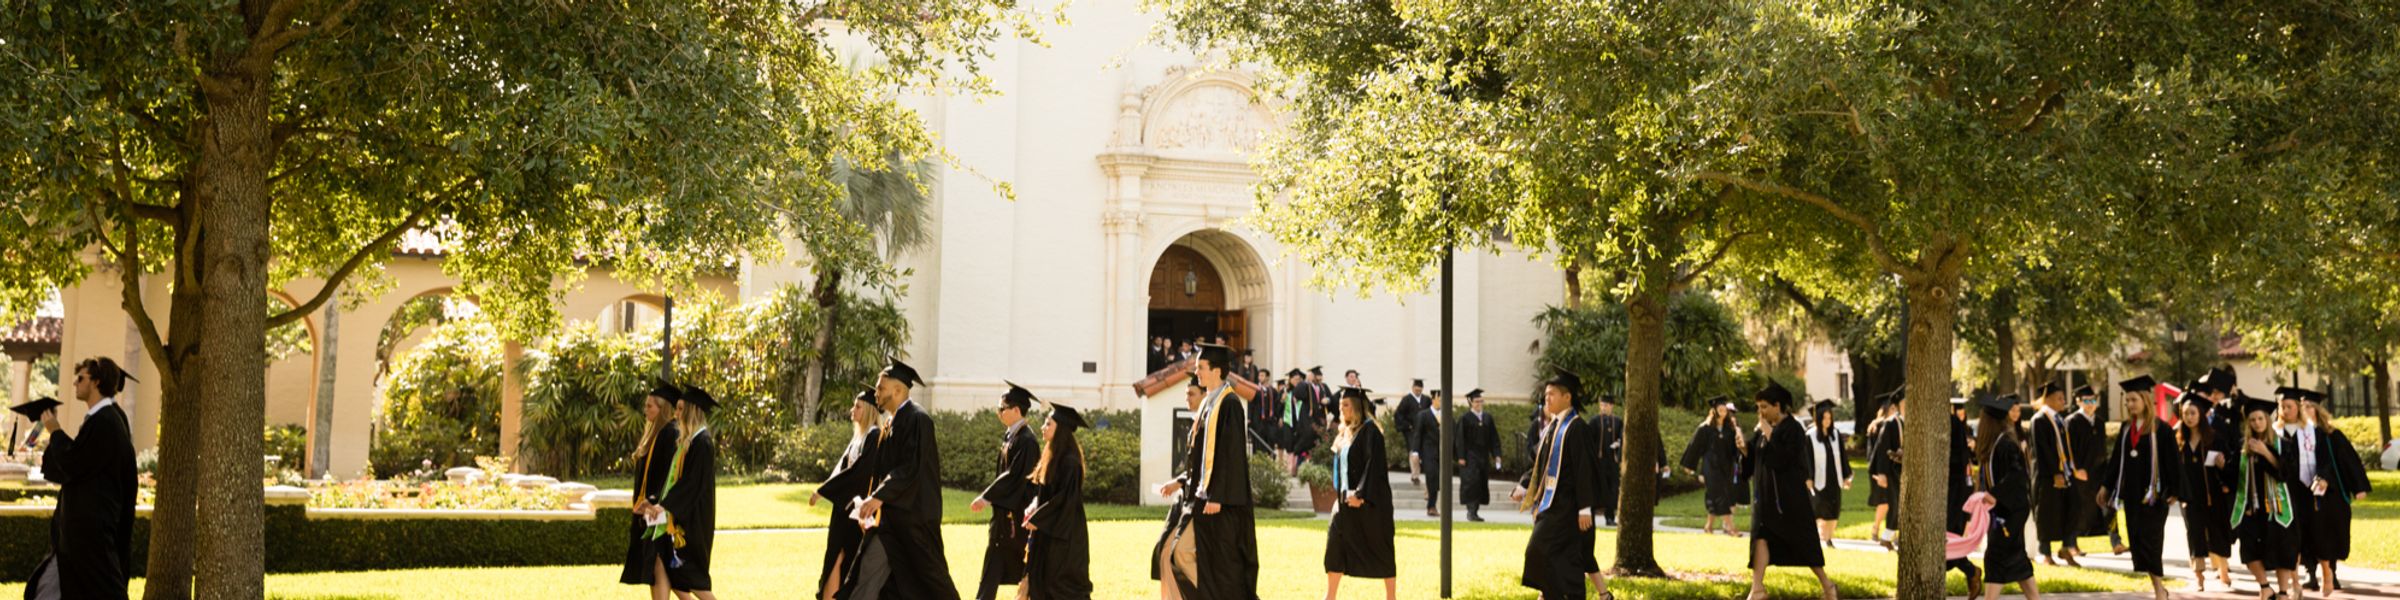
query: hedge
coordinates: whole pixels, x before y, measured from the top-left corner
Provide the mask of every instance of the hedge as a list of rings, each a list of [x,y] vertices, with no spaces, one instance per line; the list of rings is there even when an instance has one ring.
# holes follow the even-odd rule
[[[632,517],[629,508],[603,508],[593,518],[556,520],[309,518],[301,505],[277,505],[264,508],[265,570],[277,573],[451,567],[485,567],[607,564],[622,560]],[[49,552],[49,518],[48,514],[15,513],[0,515],[0,581],[22,581]],[[133,576],[140,577],[146,567],[148,514],[138,514],[133,529]]]
[[[1524,437],[1534,410],[1531,405],[1487,403],[1485,412],[1493,418],[1499,435],[1503,461],[1503,468],[1492,476],[1496,478],[1513,478],[1525,472],[1532,464]],[[1676,463],[1680,453],[1702,420],[1699,414],[1670,406],[1659,410],[1661,448],[1669,465]],[[1394,471],[1407,471],[1406,447],[1393,423],[1392,413],[1388,410],[1377,418],[1386,433],[1387,456],[1395,457],[1389,464]],[[1659,492],[1661,498],[1698,487],[1700,483],[1691,475],[1677,472],[1669,478]],[[1321,463],[1331,453],[1320,451],[1313,459]]]

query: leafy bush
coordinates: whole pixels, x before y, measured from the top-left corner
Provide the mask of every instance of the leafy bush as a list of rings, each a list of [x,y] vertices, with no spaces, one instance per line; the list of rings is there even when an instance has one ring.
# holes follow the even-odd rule
[[[822,421],[814,425],[795,429],[783,436],[776,450],[771,466],[791,481],[808,482],[820,482],[830,475],[831,469],[837,465],[854,432],[852,425],[847,419]]]
[[[398,360],[383,385],[374,438],[370,448],[370,463],[376,474],[388,475],[419,469],[422,462],[431,460],[437,469],[471,464],[472,457],[498,454],[498,396],[501,378],[500,342],[496,331],[487,320],[464,320],[437,326],[420,346]]]
[[[1743,373],[1754,354],[1733,313],[1707,293],[1685,293],[1672,298],[1667,302],[1666,344],[1661,385],[1665,406],[1695,407],[1717,394],[1733,396],[1747,393],[1752,382]],[[1625,305],[1611,302],[1583,308],[1550,307],[1534,319],[1544,332],[1539,373],[1563,369],[1581,375],[1588,393],[1622,396],[1630,320]]]
[[[1113,422],[1110,428],[1081,430],[1076,434],[1084,452],[1086,472],[1084,495],[1090,502],[1121,504],[1139,504],[1143,487],[1139,481],[1140,459],[1140,445],[1137,422],[1128,420]]]
[[[299,425],[269,425],[264,428],[263,449],[266,456],[280,457],[280,465],[290,468],[305,462],[307,436],[305,428]]]
[[[2351,442],[2357,449],[2363,462],[2371,469],[2375,468],[2383,451],[2380,445],[2381,435],[2381,427],[2377,417],[2371,416],[2336,417],[2334,424]]]
[[[1252,489],[1253,510],[1278,510],[1285,506],[1290,492],[1290,480],[1283,473],[1281,466],[1272,455],[1253,453],[1249,455],[1249,477]]]
[[[564,478],[578,478],[600,473],[630,472],[629,460],[643,430],[640,402],[657,381],[657,330],[645,330],[624,334],[606,334],[589,324],[578,324],[560,333],[541,351],[527,353],[524,363],[526,375],[525,419],[522,432],[523,467],[530,471],[554,474]],[[717,423],[728,419],[710,419],[721,450],[726,436]]]

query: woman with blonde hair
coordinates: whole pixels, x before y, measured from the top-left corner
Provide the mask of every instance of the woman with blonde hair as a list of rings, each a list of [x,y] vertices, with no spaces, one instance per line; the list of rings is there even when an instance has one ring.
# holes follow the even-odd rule
[[[853,425],[854,433],[843,454],[827,478],[810,497],[809,504],[814,507],[820,499],[829,499],[834,503],[828,528],[827,544],[820,568],[819,600],[832,600],[840,588],[863,538],[863,532],[858,521],[850,515],[851,505],[856,498],[867,495],[873,457],[879,446],[877,432],[880,413],[872,390],[862,390],[856,394],[849,415]]]
[[[715,501],[716,453],[713,433],[708,430],[708,413],[718,405],[714,397],[695,385],[684,389],[676,421],[681,436],[663,486],[659,503],[647,506],[642,513],[650,524],[647,540],[657,546],[657,557],[652,561],[655,581],[663,581],[678,595],[713,600],[709,567],[713,540]],[[653,598],[663,599],[655,585]]]
[[[647,527],[640,515],[657,501],[673,456],[673,449],[680,438],[674,423],[675,412],[681,392],[673,386],[662,382],[645,396],[643,401],[644,431],[628,463],[636,468],[636,481],[633,489],[635,517],[629,525],[629,543],[620,579],[623,584],[651,586],[653,597],[661,597],[667,590],[664,580],[653,577],[653,544],[643,543]]]
[[[1392,494],[1386,473],[1388,465],[1383,434],[1374,418],[1375,408],[1364,389],[1346,386],[1339,394],[1341,410],[1339,430],[1332,444],[1334,477],[1338,498],[1328,532],[1324,561],[1327,578],[1326,599],[1336,598],[1343,576],[1383,580],[1387,598],[1396,598],[1396,570]]]
[[[2291,498],[2283,482],[2284,476],[2279,454],[2284,440],[2272,422],[2279,406],[2274,402],[2246,398],[2241,406],[2246,418],[2241,425],[2242,438],[2231,523],[2241,546],[2241,558],[2258,584],[2260,599],[2278,598],[2298,591],[2296,571],[2298,541],[2292,528],[2295,515]]]

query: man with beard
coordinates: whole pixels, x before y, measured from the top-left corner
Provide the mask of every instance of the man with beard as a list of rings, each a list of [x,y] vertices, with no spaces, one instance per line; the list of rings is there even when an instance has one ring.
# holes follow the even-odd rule
[[[940,488],[941,464],[934,422],[929,414],[910,400],[914,386],[924,384],[916,370],[892,356],[879,377],[876,394],[888,423],[881,431],[868,498],[857,504],[861,527],[866,533],[858,566],[857,589],[843,589],[842,597],[854,600],[883,598],[957,600],[957,589],[950,576],[940,532],[943,508]]]
[[[1170,561],[1181,597],[1202,600],[1255,600],[1259,567],[1248,469],[1245,415],[1241,400],[1225,377],[1233,353],[1224,346],[1203,345],[1194,370],[1205,393],[1191,428],[1182,477],[1161,489],[1162,495],[1191,490],[1184,531],[1173,543],[1178,547],[1190,543],[1191,569],[1185,569],[1180,561]]]

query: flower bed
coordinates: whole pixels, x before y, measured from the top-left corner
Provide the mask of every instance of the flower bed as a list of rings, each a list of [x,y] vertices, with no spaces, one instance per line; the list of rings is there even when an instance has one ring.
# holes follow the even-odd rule
[[[567,508],[568,500],[547,489],[533,489],[483,482],[469,483],[362,480],[335,483],[311,484],[307,507],[325,509],[394,509],[469,510],[559,510]]]

